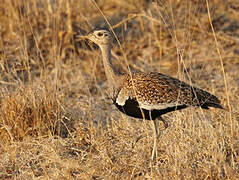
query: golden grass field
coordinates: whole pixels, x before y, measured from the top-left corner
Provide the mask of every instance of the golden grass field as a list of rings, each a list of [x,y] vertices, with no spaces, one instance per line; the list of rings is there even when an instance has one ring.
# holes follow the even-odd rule
[[[22,1],[0,0],[0,148],[0,179],[239,179],[239,19],[239,2],[235,0],[222,1],[218,0],[203,1],[195,0],[158,0],[154,2],[147,0],[97,0],[95,5],[91,0],[74,1],[70,0],[28,0]],[[226,110],[215,109],[205,110],[198,108],[191,108],[163,115],[170,126],[162,132],[158,145],[158,155],[153,164],[150,163],[153,140],[153,134],[150,122],[128,117],[120,113],[112,104],[107,95],[107,85],[99,49],[90,43],[76,40],[76,35],[82,35],[97,26],[103,26],[107,24],[102,14],[108,19],[119,39],[122,49],[115,40],[113,51],[113,62],[120,71],[127,72],[127,63],[133,71],[156,71],[173,76],[215,94],[221,101]]]

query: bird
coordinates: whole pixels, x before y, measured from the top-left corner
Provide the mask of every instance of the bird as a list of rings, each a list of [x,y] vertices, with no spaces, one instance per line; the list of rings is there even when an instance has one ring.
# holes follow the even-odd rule
[[[154,159],[157,154],[156,150],[159,136],[159,128],[158,120],[163,122],[166,129],[168,126],[167,122],[161,116],[165,114],[174,111],[184,109],[191,106],[200,107],[203,109],[209,109],[210,107],[223,109],[220,101],[217,97],[206,91],[188,84],[176,78],[157,72],[130,72],[125,74],[116,70],[112,63],[111,54],[113,35],[109,29],[105,28],[95,28],[86,35],[78,35],[79,39],[87,39],[98,45],[101,51],[103,64],[110,91],[109,92],[109,96],[112,100],[114,105],[118,108],[119,111],[129,116],[140,119],[150,120],[154,128],[154,143],[151,158]]]

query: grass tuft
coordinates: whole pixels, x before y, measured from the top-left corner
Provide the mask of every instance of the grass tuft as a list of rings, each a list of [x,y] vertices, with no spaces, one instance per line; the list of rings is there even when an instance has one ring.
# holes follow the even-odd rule
[[[45,87],[38,87],[27,86],[23,87],[19,87],[11,93],[6,91],[1,93],[0,102],[0,110],[1,114],[0,119],[1,128],[0,135],[4,142],[11,142],[22,141],[26,138],[33,137],[33,138],[45,136],[52,136],[55,134],[55,130],[57,126],[61,121],[64,114],[64,110],[62,107],[62,100],[54,92],[50,90]]]

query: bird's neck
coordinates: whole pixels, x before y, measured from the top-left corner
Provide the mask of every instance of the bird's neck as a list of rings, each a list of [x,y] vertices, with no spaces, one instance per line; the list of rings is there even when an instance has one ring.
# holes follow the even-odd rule
[[[116,83],[117,76],[118,74],[116,70],[114,69],[111,58],[111,44],[106,44],[108,45],[101,45],[100,48],[102,52],[103,66],[104,64],[105,73],[109,84],[114,85],[114,83]]]

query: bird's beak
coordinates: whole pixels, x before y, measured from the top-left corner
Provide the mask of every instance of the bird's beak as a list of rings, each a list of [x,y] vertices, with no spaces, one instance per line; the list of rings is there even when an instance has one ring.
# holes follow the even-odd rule
[[[90,37],[87,35],[83,36],[81,35],[77,35],[76,38],[78,41],[88,39]]]

